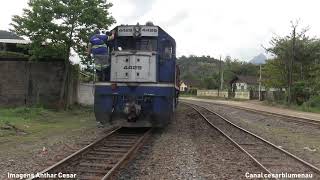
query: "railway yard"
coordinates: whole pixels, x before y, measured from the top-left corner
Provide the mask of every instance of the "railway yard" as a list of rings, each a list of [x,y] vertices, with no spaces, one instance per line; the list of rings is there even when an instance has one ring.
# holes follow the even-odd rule
[[[29,180],[40,179],[111,180],[157,180],[186,179],[190,180],[297,179],[320,179],[320,39],[317,34],[320,28],[316,14],[320,1],[304,3],[269,1],[262,2],[250,1],[180,1],[77,0],[12,0],[2,2],[0,29],[0,180],[23,179]],[[261,12],[262,8],[267,9],[266,13]]]
[[[88,130],[89,135],[84,130],[77,136],[72,144],[67,146],[66,142],[47,146],[48,150],[38,151],[33,151],[31,157],[29,151],[23,153],[18,156],[9,152],[0,155],[2,160],[1,164],[2,172],[10,172],[17,171],[24,173],[31,171],[51,174],[61,172],[72,174],[76,174],[76,179],[245,179],[254,174],[266,173],[279,174],[283,173],[292,174],[312,174],[312,179],[320,179],[320,169],[320,146],[318,138],[320,134],[320,123],[283,116],[262,113],[225,105],[197,101],[181,100],[174,119],[166,128],[160,129],[141,128],[137,129],[116,128],[106,129],[99,129],[99,133],[92,134],[93,129]],[[3,173],[0,179],[6,179],[7,175]],[[65,141],[69,138],[63,137],[60,141]],[[18,144],[17,149],[22,147]],[[6,162],[10,164],[2,164]]]

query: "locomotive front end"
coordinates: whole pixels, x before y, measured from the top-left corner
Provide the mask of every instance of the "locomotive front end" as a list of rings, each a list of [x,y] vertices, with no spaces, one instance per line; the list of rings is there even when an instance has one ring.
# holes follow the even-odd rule
[[[177,93],[175,83],[176,79],[175,74],[175,60],[170,59],[165,60],[161,53],[169,50],[165,48],[171,48],[171,58],[173,58],[173,44],[169,43],[158,38],[164,38],[159,27],[155,26],[143,26],[137,25],[135,26],[118,26],[116,29],[117,34],[115,40],[109,48],[110,54],[110,66],[105,77],[110,77],[104,82],[98,82],[95,86],[95,113],[97,121],[106,124],[111,124],[126,127],[162,127],[166,125],[171,118],[176,104]],[[161,72],[166,73],[163,77]],[[167,43],[167,47],[162,43]],[[165,72],[161,68],[166,68]],[[167,67],[162,67],[164,65]]]

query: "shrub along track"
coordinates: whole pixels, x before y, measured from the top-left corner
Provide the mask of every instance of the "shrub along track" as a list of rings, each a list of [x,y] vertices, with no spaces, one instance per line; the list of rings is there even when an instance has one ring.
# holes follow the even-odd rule
[[[41,172],[43,174],[55,174],[61,172],[65,174],[76,174],[76,179],[110,179],[115,172],[129,159],[130,159],[136,150],[142,145],[144,141],[151,133],[152,129],[150,128],[117,128],[109,133],[105,136],[73,154]]]
[[[280,148],[266,140],[236,125],[220,115],[219,114],[199,105],[191,104],[188,103],[191,107],[199,113],[208,123],[219,131],[223,134],[239,148],[244,152],[257,163],[260,167],[264,169],[265,173],[275,173],[273,174],[290,173],[295,174],[300,173],[309,174],[313,174],[313,177],[320,178],[320,169],[313,165],[286,151]]]

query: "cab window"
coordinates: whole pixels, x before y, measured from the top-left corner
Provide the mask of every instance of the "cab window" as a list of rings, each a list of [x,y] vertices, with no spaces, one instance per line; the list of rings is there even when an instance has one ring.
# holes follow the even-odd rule
[[[172,46],[167,46],[166,48],[165,46],[164,53],[164,58],[167,59],[172,59],[172,56],[173,50]]]
[[[161,59],[164,60],[169,60],[173,58],[174,54],[174,48],[171,42],[167,40],[163,41],[162,42],[161,55]]]

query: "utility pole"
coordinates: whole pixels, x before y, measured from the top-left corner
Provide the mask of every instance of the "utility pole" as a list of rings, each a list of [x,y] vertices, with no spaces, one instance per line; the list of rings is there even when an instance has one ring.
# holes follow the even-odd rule
[[[261,65],[260,63],[259,70],[260,75],[259,80],[259,101],[263,100],[262,99],[261,94],[261,76],[262,78],[261,73]]]
[[[224,76],[224,69],[221,58],[220,56],[221,69],[221,73],[220,86],[220,90],[222,91],[223,90]]]
[[[220,97],[220,93],[221,83],[221,64],[222,66],[221,60],[221,56],[220,54],[219,65],[219,80],[220,84],[219,82],[220,86],[219,88],[218,86],[218,97]]]
[[[293,25],[292,43],[292,58],[290,59],[289,68],[289,75],[288,92],[288,102],[290,106],[292,102],[292,83],[293,79],[292,81],[293,68],[293,64],[295,60],[295,51],[296,35],[296,29],[297,25]]]

